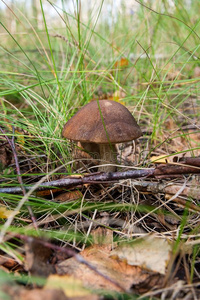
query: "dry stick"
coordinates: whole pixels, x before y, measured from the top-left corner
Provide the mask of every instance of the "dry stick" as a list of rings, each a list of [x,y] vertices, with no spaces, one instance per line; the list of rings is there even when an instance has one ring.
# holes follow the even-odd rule
[[[114,285],[121,289],[121,291],[125,292],[126,290],[117,282],[101,272],[94,266],[89,262],[83,258],[84,257],[73,250],[74,249],[69,248],[61,247],[46,241],[38,238],[36,238],[37,242],[48,248],[49,248],[55,251],[59,251],[65,253],[70,256],[74,257],[78,262],[83,264],[87,266],[90,269],[94,271],[94,272],[102,277]],[[29,243],[33,242],[35,238],[33,237],[27,236],[20,234],[10,233],[10,235],[16,237]]]
[[[0,126],[0,130],[4,135],[7,141],[10,146],[13,153],[14,158],[16,167],[17,174],[17,178],[19,182],[21,190],[24,196],[26,194],[26,190],[23,184],[22,178],[21,175],[19,163],[17,154],[15,146],[15,135],[14,137],[15,131],[14,126],[12,126],[13,132],[12,139],[9,139],[7,135],[6,135],[4,131]],[[32,221],[35,229],[38,230],[37,223],[36,224],[36,219],[30,206],[27,206]]]
[[[190,202],[179,197],[175,198],[172,200],[175,202],[182,207],[183,207],[196,212],[200,212],[200,207],[194,204],[190,203]],[[166,199],[168,198],[167,196]],[[171,196],[170,194],[169,196]]]
[[[46,180],[47,180],[48,176],[50,176],[59,171],[62,166],[62,165],[52,171],[48,174],[39,180],[34,186],[30,187],[29,191],[22,197],[19,202],[15,209],[13,210],[2,227],[0,233],[0,243],[2,243],[5,235],[14,218],[16,213],[20,211],[20,210],[24,204],[29,198],[34,191]],[[71,161],[65,165],[73,163]]]
[[[141,192],[158,193],[162,193],[170,195],[173,195],[177,193],[180,189],[182,185],[183,184],[173,184],[156,182],[146,181],[138,181],[133,183],[133,185],[137,190]],[[182,192],[181,192],[180,196],[184,196],[199,200],[200,200],[200,191],[198,187],[194,186],[186,186]],[[187,206],[190,210],[200,211],[200,207],[194,204],[193,204],[189,201],[179,198],[175,199],[174,200],[174,201],[184,206]]]
[[[90,175],[86,175],[82,177],[75,177],[71,176],[71,177],[65,179],[61,179],[49,182],[42,183],[38,188],[33,190],[40,191],[53,188],[64,188],[68,189],[86,184],[95,184],[111,182],[115,182],[122,179],[133,179],[145,177],[152,177],[157,178],[165,176],[166,178],[175,175],[182,175],[191,173],[196,174],[200,173],[200,156],[195,158],[186,158],[180,161],[182,163],[166,164],[159,164],[156,168],[142,169],[131,170],[119,172],[98,173]],[[21,187],[9,187],[5,188],[0,188],[0,193],[22,194],[22,190]],[[30,190],[34,186],[26,186],[26,190]]]
[[[72,176],[68,178],[56,180],[55,181],[47,182],[42,183],[42,184],[35,190],[40,191],[53,188],[63,188],[63,187],[67,188],[67,189],[86,184],[95,184],[106,183],[112,181],[117,181],[121,179],[137,178],[146,177],[150,176],[154,174],[155,169],[151,168],[150,169],[146,169],[134,170],[121,172],[97,173],[99,174],[88,175],[81,177],[74,177]],[[21,187],[9,187],[7,188],[0,188],[0,193],[4,193],[19,194],[22,192]],[[26,186],[26,190],[30,190],[33,186]]]

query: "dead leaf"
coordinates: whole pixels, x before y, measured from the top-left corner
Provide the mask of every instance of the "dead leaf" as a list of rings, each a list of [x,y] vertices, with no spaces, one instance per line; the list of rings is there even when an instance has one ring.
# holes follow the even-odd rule
[[[90,300],[91,299],[98,299],[95,295],[91,295],[91,292],[83,286],[82,282],[78,279],[77,279],[72,276],[64,275],[66,276],[52,275],[48,277],[45,287],[45,289],[50,289],[50,288],[62,290],[68,298],[69,297],[81,297],[82,300],[82,297],[87,297],[86,299]]]
[[[13,269],[12,270],[18,266],[20,266],[18,262],[17,262],[12,258],[6,256],[0,255],[0,265],[5,267],[7,269],[11,269],[9,270]]]
[[[132,286],[132,290],[137,293],[142,294],[146,293],[151,290],[154,289],[158,288],[162,288],[164,283],[164,276],[160,274],[156,273],[151,273],[151,275],[149,276],[143,281],[137,284],[133,284]]]
[[[52,250],[51,249],[46,247],[42,244],[38,242],[36,238],[33,238],[32,241],[28,242],[25,243],[25,254],[26,252],[25,266],[26,270],[30,272],[33,275],[42,276],[46,276],[50,274],[54,273],[54,266],[50,263],[50,259],[52,254]]]
[[[75,191],[71,191],[69,192],[63,193],[55,197],[55,201],[64,202],[70,201],[74,201],[83,197],[83,195],[80,191],[76,190]]]
[[[200,132],[195,132],[191,130],[188,131],[188,135],[187,139],[183,139],[182,137],[182,141],[185,142],[185,149],[191,149],[195,148],[195,150],[190,150],[192,151],[187,153],[188,156],[191,156],[191,152],[192,152],[193,157],[194,156],[199,156],[200,154]]]
[[[125,67],[129,65],[129,62],[127,58],[121,57],[120,59],[115,62],[114,67],[117,68],[121,67]]]
[[[166,273],[166,269],[169,262],[172,249],[171,245],[170,245],[166,239],[158,238],[153,235],[149,235],[142,238],[139,238],[131,242],[124,243],[124,244],[119,246],[111,252],[110,256],[121,261],[126,261],[128,265],[137,266],[150,271],[157,272],[164,275]]]
[[[45,190],[37,191],[36,192],[37,197],[46,197],[58,192],[62,190],[63,189],[58,188],[60,189],[55,188],[53,189],[49,189]]]
[[[1,137],[0,138],[0,169],[2,164],[2,167],[6,167],[11,163],[12,159],[12,153],[8,146],[8,144],[5,138]]]
[[[156,164],[159,163],[163,164],[172,163],[173,161],[173,157],[165,155],[166,156],[161,155],[159,156],[152,156],[150,160],[151,162]]]
[[[9,210],[4,206],[0,206],[0,218],[5,219],[9,218],[14,212],[15,215],[19,213],[17,212],[15,212],[11,210]]]
[[[124,101],[123,103],[122,99],[125,98],[126,95],[124,91],[122,90],[118,90],[116,91],[112,94],[107,97],[109,101],[110,100],[111,100],[121,103],[123,105],[124,105]]]
[[[16,285],[12,284],[6,284],[2,286],[1,285],[1,289],[4,293],[5,297],[0,299],[24,300],[45,300],[43,299],[50,300],[69,300],[69,298],[65,296],[64,292],[61,290],[55,289],[49,288],[51,289],[38,289],[38,288],[30,290],[26,289],[21,286]]]
[[[49,288],[50,289],[41,290],[43,289],[34,289],[30,291],[28,290],[24,290],[24,291],[20,293],[20,298],[15,299],[17,300],[19,299],[22,300],[45,300],[43,299],[50,300],[69,300],[69,298],[65,296],[64,292],[61,290]]]
[[[95,268],[106,277],[101,276],[83,264],[79,263],[74,257],[66,260],[56,266],[56,269],[59,275],[69,274],[82,281],[83,285],[86,287],[94,289],[103,289],[110,290],[119,291],[119,292],[123,290],[130,291],[133,284],[138,284],[142,282],[148,278],[151,274],[143,270],[137,266],[129,266],[126,262],[122,261],[118,261],[109,256],[110,252],[107,246],[102,246],[94,245],[93,247],[87,248],[83,251],[81,253],[84,259],[88,261]],[[117,283],[117,285],[113,283],[106,279],[108,277],[113,281]]]
[[[101,245],[106,245],[111,249],[113,242],[113,231],[103,227],[98,227],[97,229],[93,230],[91,234],[92,234],[94,244]]]

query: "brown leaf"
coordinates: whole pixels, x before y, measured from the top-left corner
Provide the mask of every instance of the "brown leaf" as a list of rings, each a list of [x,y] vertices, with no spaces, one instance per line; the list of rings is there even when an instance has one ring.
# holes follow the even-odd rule
[[[113,231],[103,227],[98,227],[97,229],[93,230],[91,234],[92,234],[94,244],[100,245],[106,245],[111,249],[113,241]]]
[[[6,139],[5,139],[1,137],[0,138],[0,166],[6,167],[11,163],[12,159],[12,152],[8,149],[8,145]]]
[[[45,300],[43,299],[50,300],[69,300],[69,298],[67,298],[62,290],[54,289],[38,289],[28,290],[20,286],[8,284],[4,284],[1,288],[5,296],[5,298],[0,298],[3,299],[22,300]]]
[[[143,294],[149,291],[153,288],[155,289],[156,287],[161,288],[163,287],[164,281],[164,276],[159,274],[160,273],[151,273],[145,280],[140,282],[140,283],[132,285],[132,289],[133,291],[138,293]]]
[[[0,265],[1,265],[8,269],[13,269],[17,267],[18,265],[19,267],[19,263],[17,262],[12,258],[5,256],[0,255]]]
[[[58,188],[59,189],[55,188],[53,189],[49,189],[41,191],[37,191],[36,193],[37,197],[46,197],[58,192],[62,191],[62,189]]]
[[[83,197],[83,195],[80,191],[76,190],[75,191],[71,191],[69,192],[63,193],[55,197],[55,200],[61,202],[74,201]]]
[[[43,290],[41,289],[34,289],[30,291],[26,290],[22,290],[24,291],[20,293],[20,298],[17,299],[24,300],[45,300],[43,299],[50,300],[69,300],[69,298],[65,296],[64,292],[62,290],[54,289],[49,289],[51,288]]]
[[[26,256],[25,265],[26,270],[30,272],[32,275],[43,276],[47,276],[52,273],[54,273],[54,267],[49,261],[51,257],[52,253],[52,250],[46,247],[37,241],[38,240],[33,238],[31,242],[26,242],[25,247]]]
[[[121,58],[115,62],[114,67],[117,68],[121,67],[125,67],[129,65],[129,63],[128,59],[127,59],[123,57]]]
[[[80,254],[88,261],[99,271],[125,289],[125,290],[130,291],[132,285],[140,283],[144,280],[149,276],[148,272],[144,272],[140,267],[130,266],[124,261],[119,261],[110,257],[109,256],[110,252],[106,246],[101,247],[97,245],[86,249]],[[109,281],[104,277],[101,276],[93,271],[83,264],[80,264],[75,258],[71,258],[57,265],[56,267],[58,274],[62,275],[67,274],[71,275],[81,280],[84,286],[95,289],[105,289],[110,290],[121,291],[122,289]]]

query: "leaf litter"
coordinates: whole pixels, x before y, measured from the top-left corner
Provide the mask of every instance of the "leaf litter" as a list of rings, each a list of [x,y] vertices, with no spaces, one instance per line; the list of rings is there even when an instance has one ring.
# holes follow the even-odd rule
[[[85,197],[85,189],[95,196],[96,201],[108,201],[108,194],[112,194],[110,201],[117,193],[123,197],[124,204],[129,203],[131,198],[135,203],[139,192],[141,204],[150,204],[158,212],[155,216],[152,211],[143,217],[135,214],[140,222],[134,222],[131,218],[123,219],[120,232],[124,238],[118,242],[113,242],[113,232],[118,233],[120,221],[115,215],[116,223],[112,230],[101,227],[92,226],[93,245],[78,252],[84,259],[90,262],[97,272],[78,261],[73,257],[60,256],[58,251],[53,251],[44,245],[38,244],[37,240],[25,243],[25,249],[24,271],[34,276],[47,277],[47,281],[43,288],[28,291],[24,288],[19,291],[17,285],[8,292],[15,298],[16,294],[24,299],[42,297],[47,297],[51,299],[50,293],[61,299],[79,297],[89,299],[100,299],[94,291],[100,290],[131,293],[144,293],[155,290],[165,290],[166,275],[172,271],[174,259],[173,254],[173,235],[167,232],[165,227],[176,231],[180,223],[180,213],[186,207],[195,213],[197,218],[199,213],[198,206],[199,193],[197,187],[199,177],[195,176],[191,179],[189,177],[183,189],[184,179],[178,178],[161,182],[156,180],[131,182],[127,181],[114,185],[109,192],[110,187],[95,189],[86,185],[80,190],[73,190],[63,193],[59,189],[54,201],[64,203],[77,201]],[[164,147],[160,156],[161,147],[157,149],[159,153],[150,158],[151,164],[177,164],[183,158],[191,156],[183,151],[188,147],[187,141],[174,138],[169,153]],[[134,144],[128,142],[127,145],[119,145],[118,149],[121,160],[129,165],[138,158],[137,154],[140,150],[133,155]],[[139,233],[145,236],[132,240],[130,230],[132,222],[136,231],[136,224],[140,224]],[[16,270],[20,268],[12,261],[9,267],[4,258],[1,264],[2,271],[9,270],[12,265]],[[107,218],[99,216],[103,226],[111,226],[111,218],[108,212]],[[198,134],[193,133],[194,146],[198,146],[199,140]],[[10,212],[2,207],[2,218],[7,218]],[[179,278],[184,279],[177,270],[174,281],[178,284]],[[151,232],[151,228],[163,234],[163,237],[156,234],[145,234]],[[191,246],[189,252],[183,247],[183,256],[191,254]],[[193,203],[187,204],[187,196],[193,198]],[[162,207],[169,208],[170,214],[166,214]],[[160,210],[154,205],[155,201],[160,205]],[[173,200],[170,205],[173,195],[178,195]],[[49,222],[53,222],[54,218],[48,218]],[[176,150],[184,153],[177,155]],[[190,222],[195,215],[191,213],[191,217]],[[140,232],[141,226],[146,229]],[[164,194],[165,200],[161,201]],[[12,289],[17,290],[15,294]],[[136,192],[131,191],[133,188]]]
[[[113,199],[123,204],[127,208],[129,203],[134,204],[130,211],[125,212],[108,213],[107,220],[100,214],[92,220],[90,215],[88,216],[89,222],[85,223],[79,218],[79,226],[72,217],[70,230],[88,229],[88,235],[92,233],[94,243],[90,247],[84,246],[84,250],[77,246],[78,251],[81,257],[93,265],[94,270],[83,264],[74,257],[63,255],[58,251],[52,250],[33,239],[33,242],[26,242],[22,253],[23,260],[19,263],[19,259],[10,258],[9,253],[1,256],[1,272],[27,272],[31,276],[40,276],[48,280],[39,288],[27,289],[18,285],[10,287],[9,278],[2,286],[2,290],[14,299],[52,299],[69,299],[73,298],[90,299],[100,299],[96,290],[127,292],[130,296],[134,293],[152,295],[163,295],[163,297],[191,297],[192,284],[190,287],[190,280],[188,272],[194,249],[192,245],[200,236],[199,225],[199,175],[164,178],[160,179],[131,181],[125,180],[110,186],[90,187],[86,185],[81,189],[66,191],[57,190],[51,200],[63,203],[78,201],[82,198],[89,203],[94,199],[98,202],[103,201],[108,203]],[[180,128],[174,118],[169,117],[165,123],[167,130],[163,132],[157,132],[157,139],[153,153],[148,158],[152,145],[148,145],[146,138],[142,136],[139,145],[131,142],[118,146],[118,159],[123,166],[137,166],[143,153],[142,159],[148,164],[181,164],[181,159],[193,156],[200,157],[200,135],[198,125],[198,120],[191,119],[199,108],[192,98],[193,105],[184,104],[178,120],[184,125]],[[7,144],[5,148],[5,139],[1,137],[0,152],[1,167],[11,170],[10,166],[13,162],[12,152]],[[197,256],[194,269],[194,287],[197,287],[195,296],[198,300],[199,265]],[[76,166],[82,174],[89,154],[82,153],[83,163],[78,162]],[[105,97],[117,101],[122,101],[125,94],[116,92]],[[174,258],[175,239],[187,240],[188,249],[180,242],[176,255]],[[46,226],[59,226],[52,214],[46,222],[40,224]],[[27,158],[23,148],[25,138],[21,139],[18,150],[23,158]],[[0,212],[2,219],[9,217],[9,211],[2,205]],[[187,211],[188,216],[184,232],[181,228],[181,219]],[[124,60],[118,60],[116,67],[125,67],[129,64]],[[144,211],[137,211],[140,202],[144,207]],[[113,233],[119,237],[119,241],[115,242],[113,238]],[[76,147],[76,156],[80,154],[80,150]],[[27,172],[27,167],[22,168],[22,173]],[[58,213],[60,218],[66,215]],[[159,140],[166,142],[160,145]],[[167,77],[170,82],[173,78]],[[175,71],[173,76],[178,76]],[[52,190],[46,197],[52,194]],[[195,248],[197,255],[199,250]],[[14,252],[11,257],[15,257]],[[109,226],[112,230],[107,229]]]

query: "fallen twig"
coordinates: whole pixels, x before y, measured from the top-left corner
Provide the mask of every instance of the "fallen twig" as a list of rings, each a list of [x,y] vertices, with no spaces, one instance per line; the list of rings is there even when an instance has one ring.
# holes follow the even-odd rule
[[[169,164],[161,164],[154,168],[130,170],[126,171],[118,172],[98,173],[77,177],[73,176],[63,179],[42,183],[35,191],[40,191],[48,189],[59,188],[64,188],[68,189],[86,184],[95,184],[111,182],[115,182],[122,179],[134,179],[138,178],[151,177],[158,178],[163,176],[168,177],[172,175],[179,175],[200,173],[200,157],[195,158],[186,158],[179,163]],[[0,188],[0,193],[22,194],[22,190],[21,187],[8,187],[4,188]],[[26,191],[30,190],[34,186],[25,186]]]
[[[186,208],[188,209],[199,213],[200,211],[200,207],[194,204],[187,200],[182,199],[179,197],[175,198],[172,200],[182,207]],[[169,194],[168,194],[166,195],[166,199],[168,199],[172,196]]]
[[[16,149],[15,144],[15,131],[14,126],[12,126],[13,134],[11,139],[9,139],[7,135],[6,135],[4,131],[0,126],[0,130],[4,135],[7,141],[11,148],[14,158],[16,167],[18,182],[19,182],[21,191],[23,194],[24,195],[26,194],[26,190],[23,183],[22,179],[21,174],[19,163]],[[28,205],[27,207],[30,215],[31,217],[31,219],[36,230],[38,230],[36,222],[36,219],[30,206]]]
[[[174,184],[165,182],[159,183],[161,182],[141,181],[135,181],[137,182],[133,182],[133,185],[138,191],[143,192],[147,192],[155,194],[155,193],[159,193],[166,194],[165,198],[168,199],[173,195],[174,195],[179,191],[181,190],[182,185],[180,184]],[[196,199],[199,200],[200,198],[200,192],[198,188],[199,187],[191,186],[186,186],[181,192],[179,196]],[[194,211],[200,212],[200,207],[192,203],[188,200],[182,199],[179,197],[173,200],[173,201],[177,202],[177,203]]]
[[[171,195],[176,194],[177,191],[181,189],[182,184],[180,182],[179,184],[166,182],[153,181],[134,181],[133,184],[135,188],[142,192],[159,193],[169,194]],[[182,192],[181,192],[180,196],[184,196],[200,200],[200,191],[198,187],[193,185],[189,186],[186,186]]]
[[[117,181],[121,179],[136,178],[147,177],[153,175],[155,169],[151,168],[149,169],[145,169],[135,170],[120,172],[99,173],[91,175],[86,175],[82,177],[76,177],[70,176],[69,178],[61,179],[49,182],[42,183],[36,190],[39,191],[54,188],[67,188],[67,189],[86,184],[90,184],[105,183],[112,181]],[[4,193],[21,194],[22,190],[21,191],[21,187],[8,187],[6,188],[2,188],[0,189],[0,193]],[[26,186],[26,191],[30,190],[33,186]]]

